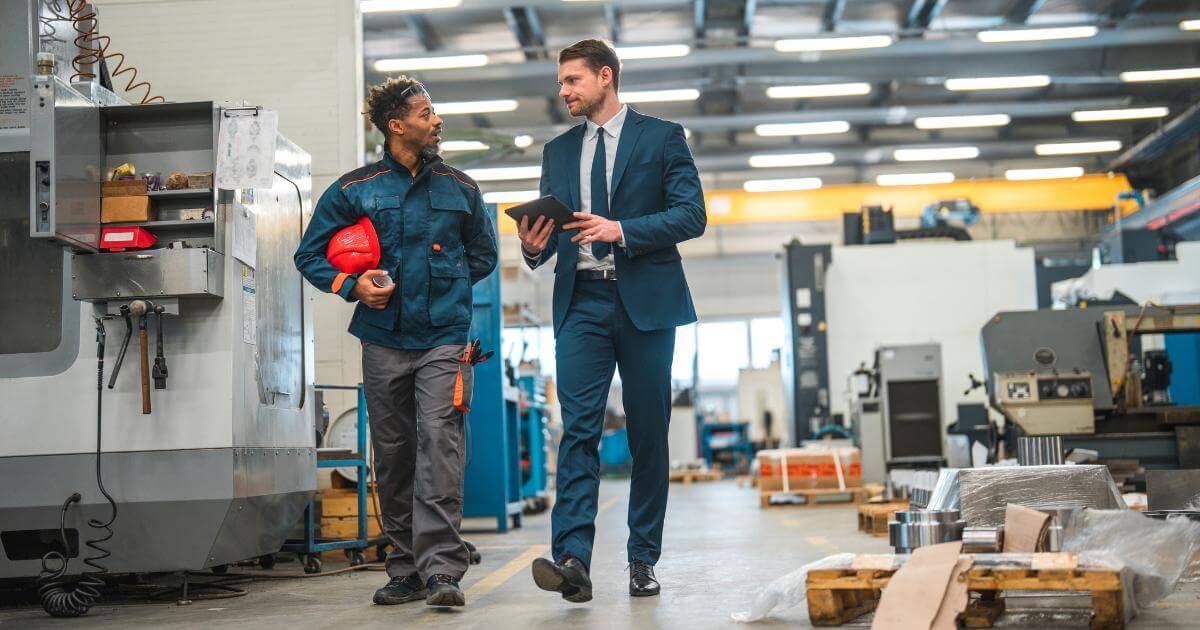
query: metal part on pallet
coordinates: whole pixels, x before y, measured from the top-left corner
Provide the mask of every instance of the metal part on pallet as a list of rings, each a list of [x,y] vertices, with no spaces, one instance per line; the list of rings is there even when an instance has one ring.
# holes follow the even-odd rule
[[[931,494],[930,490],[923,488],[919,488],[913,487],[910,492],[910,508],[914,510],[923,510],[928,506]]]
[[[953,541],[961,539],[965,521],[961,520],[959,511],[906,510],[896,512],[889,524],[889,541],[899,555],[909,553],[919,547]]]
[[[1001,553],[1003,546],[1004,526],[997,527],[965,527],[962,531],[963,553]]]
[[[1062,436],[1035,436],[1033,437],[1022,437],[1018,439],[1018,463],[1022,466],[1047,465],[1062,465],[1064,461]]]

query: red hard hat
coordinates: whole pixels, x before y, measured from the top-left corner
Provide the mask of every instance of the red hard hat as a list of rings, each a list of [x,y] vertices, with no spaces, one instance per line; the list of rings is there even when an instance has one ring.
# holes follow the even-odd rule
[[[339,230],[331,239],[327,247],[326,256],[330,263],[343,273],[360,274],[368,270],[377,268],[381,257],[381,249],[377,234],[369,218],[365,215],[357,223]]]

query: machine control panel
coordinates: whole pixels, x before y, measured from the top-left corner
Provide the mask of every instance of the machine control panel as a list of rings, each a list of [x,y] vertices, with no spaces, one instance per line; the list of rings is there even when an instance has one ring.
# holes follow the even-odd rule
[[[1017,423],[1028,435],[1061,435],[1094,433],[1094,392],[1091,373],[1084,371],[1076,370],[1069,372],[1019,372],[999,373],[995,375],[999,405],[1011,419]]]

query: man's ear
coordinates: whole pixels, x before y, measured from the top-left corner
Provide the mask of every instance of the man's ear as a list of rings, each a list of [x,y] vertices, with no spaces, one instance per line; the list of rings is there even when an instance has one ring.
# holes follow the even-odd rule
[[[600,70],[599,74],[603,87],[606,87],[611,84],[612,80],[612,69],[608,66],[603,66]]]
[[[403,135],[405,131],[404,123],[399,119],[392,118],[387,121],[388,129],[394,134],[399,135]]]

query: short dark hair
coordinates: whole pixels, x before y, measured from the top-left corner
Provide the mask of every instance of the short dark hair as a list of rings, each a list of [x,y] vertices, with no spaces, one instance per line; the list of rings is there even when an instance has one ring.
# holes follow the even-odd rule
[[[614,90],[618,90],[621,64],[616,52],[607,42],[596,39],[587,39],[578,42],[560,51],[558,58],[559,64],[575,59],[583,59],[592,71],[599,73],[604,66],[608,66],[612,72],[612,83]]]
[[[378,85],[370,86],[365,103],[366,107],[366,113],[374,125],[386,138],[388,134],[387,124],[389,119],[398,118],[404,118],[409,112],[408,98],[415,94],[424,94],[424,88],[414,79],[402,75],[398,77],[390,78]],[[414,91],[414,86],[421,91]]]

